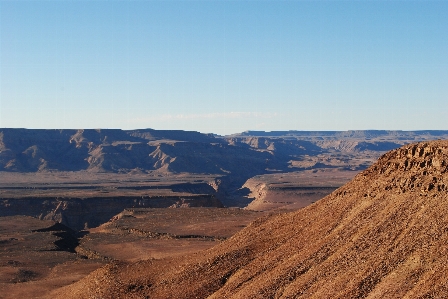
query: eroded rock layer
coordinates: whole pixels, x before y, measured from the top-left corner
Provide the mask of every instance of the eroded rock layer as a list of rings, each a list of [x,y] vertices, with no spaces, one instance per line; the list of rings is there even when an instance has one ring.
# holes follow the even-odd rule
[[[73,229],[78,230],[94,227],[106,222],[112,217],[127,208],[145,207],[148,208],[169,208],[198,207],[222,207],[220,201],[211,195],[200,195],[174,196],[144,196],[134,197],[130,196],[112,197],[72,198],[68,197],[64,198],[36,198],[4,199],[0,200],[0,216],[28,215],[45,220],[53,220],[68,226]]]

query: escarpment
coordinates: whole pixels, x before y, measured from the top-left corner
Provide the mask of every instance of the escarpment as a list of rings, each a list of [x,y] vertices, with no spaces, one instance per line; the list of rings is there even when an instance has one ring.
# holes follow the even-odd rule
[[[46,220],[53,220],[63,224],[75,230],[81,230],[85,228],[92,228],[106,222],[114,216],[127,208],[136,208],[140,207],[149,208],[167,208],[196,207],[222,207],[221,202],[212,195],[202,194],[193,194],[180,196],[176,195],[146,196],[128,196],[80,198],[73,197],[57,198],[53,197],[10,199],[4,198],[0,200],[0,216],[26,215]]]

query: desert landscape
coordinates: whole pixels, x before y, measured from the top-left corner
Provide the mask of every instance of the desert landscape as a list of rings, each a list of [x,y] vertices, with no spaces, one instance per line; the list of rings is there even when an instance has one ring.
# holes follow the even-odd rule
[[[399,246],[394,243],[383,248],[370,238],[399,240],[405,237],[392,235],[409,229],[385,230],[392,224],[383,219],[394,218],[405,200],[419,201],[423,198],[444,198],[446,193],[443,176],[446,166],[446,143],[435,139],[448,139],[448,131],[247,132],[226,136],[179,131],[135,130],[44,130],[2,129],[0,133],[0,245],[0,298],[55,298],[206,298],[301,298],[371,298],[410,294],[418,289],[391,286],[393,280],[408,279],[410,253],[424,249],[394,249],[386,255],[382,250]],[[371,247],[380,253],[375,262],[366,259]],[[418,221],[410,214],[402,216],[407,224]],[[345,273],[358,273],[349,284]],[[415,266],[422,275],[427,270]],[[362,269],[346,268],[363,265]],[[400,257],[391,256],[400,251]]]
[[[446,280],[447,249],[446,184],[448,145],[447,141],[436,141],[408,145],[382,156],[377,163],[359,174],[349,183],[314,204],[298,211],[270,216],[258,219],[229,239],[205,251],[184,256],[125,263],[119,262],[108,264],[75,283],[56,291],[53,295],[60,298],[86,298],[90,297],[111,298],[328,298],[444,298],[448,291]]]
[[[448,1],[271,1],[147,1],[16,1],[0,0],[0,299],[199,299],[381,299],[448,299],[448,129],[447,125],[448,39]]]

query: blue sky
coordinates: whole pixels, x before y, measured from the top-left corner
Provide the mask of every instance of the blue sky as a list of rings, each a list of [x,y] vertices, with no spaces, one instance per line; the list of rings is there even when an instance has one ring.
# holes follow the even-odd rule
[[[53,128],[143,128],[192,130],[208,133],[229,134],[246,130],[321,130],[388,129],[410,130],[427,129],[448,129],[448,1],[63,1],[0,1],[0,127]]]

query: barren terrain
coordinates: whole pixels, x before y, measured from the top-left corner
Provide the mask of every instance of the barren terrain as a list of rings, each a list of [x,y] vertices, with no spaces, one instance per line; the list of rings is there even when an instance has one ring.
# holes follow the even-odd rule
[[[152,258],[158,259],[163,257],[183,255],[209,248],[230,237],[256,219],[266,213],[236,209],[214,208],[169,209],[140,209],[125,210],[110,221],[97,228],[89,230],[89,235],[82,239],[78,250],[85,250],[97,252],[115,260],[134,261]]]
[[[0,129],[0,217],[0,298],[55,297],[88,298],[95,295],[104,298],[140,298],[145,295],[154,298],[228,297],[247,298],[290,297],[323,298],[328,285],[335,289],[331,298],[377,297],[372,290],[384,276],[363,268],[359,270],[362,281],[344,282],[344,270],[353,275],[356,271],[332,262],[340,260],[339,252],[347,251],[351,259],[373,255],[374,251],[367,253],[363,242],[358,249],[340,245],[356,243],[359,238],[375,238],[374,224],[365,224],[366,219],[395,219],[391,215],[404,207],[403,199],[394,193],[398,184],[406,184],[397,194],[404,194],[418,206],[422,196],[445,197],[446,193],[442,170],[446,146],[443,142],[420,145],[402,151],[411,152],[411,156],[401,156],[384,171],[397,178],[393,186],[382,186],[385,179],[369,173],[388,162],[391,154],[381,157],[379,164],[365,170],[387,151],[415,141],[448,138],[448,131],[368,131],[322,132],[291,131],[281,132],[245,132],[226,137],[180,131],[132,130],[46,130]],[[382,210],[381,202],[371,202],[369,198],[391,198],[390,212],[373,215],[357,216],[369,207]],[[426,177],[433,173],[432,183],[418,193],[420,176]],[[381,256],[377,258],[386,263],[382,249],[369,243]],[[403,271],[394,264],[388,274]],[[405,179],[402,172],[411,170],[415,174]],[[364,170],[366,179],[360,182],[358,173]],[[337,288],[346,283],[352,293]],[[326,271],[330,280],[323,279],[319,271]],[[409,214],[405,220],[414,225],[413,215]],[[379,265],[367,264],[374,272]],[[366,290],[361,293],[354,292],[356,288]],[[91,275],[75,283],[96,269]]]
[[[64,226],[50,221],[24,216],[16,216],[0,217],[1,250],[0,255],[0,298],[51,298],[50,293],[54,290],[77,281],[96,269],[113,261],[132,262],[143,260],[153,260],[189,254],[210,248],[225,240],[265,213],[235,209],[212,208],[168,209],[139,208],[126,210],[99,227],[77,233]]]
[[[91,297],[112,298],[223,298],[444,298],[448,292],[447,274],[448,215],[447,204],[448,176],[448,140],[412,144],[390,152],[380,158],[378,162],[356,176],[353,180],[326,197],[298,211],[258,219],[229,239],[208,250],[186,256],[136,262],[132,264],[113,263],[99,269],[77,283],[58,290],[52,294],[58,298],[87,298]]]
[[[322,132],[293,131],[279,132],[248,132],[222,137],[197,132],[144,130],[46,130],[0,129],[0,216],[15,215],[27,215],[61,222],[76,230],[99,225],[124,209],[134,207],[206,206],[245,207],[255,210],[302,207],[320,198],[353,178],[356,173],[366,168],[386,151],[416,140],[429,140],[448,136],[448,131],[368,131]]]
[[[252,200],[245,209],[252,210],[267,211],[280,209],[297,210],[313,203],[329,194],[352,179],[358,172],[354,171],[333,169],[317,169],[313,170],[306,170],[299,172],[269,174],[256,176],[248,180],[242,187],[247,188],[252,192],[247,196]]]
[[[0,298],[35,298],[46,295],[52,290],[77,281],[99,267],[105,264],[105,261],[86,259],[74,253],[74,249],[77,245],[77,235],[67,227],[61,226],[55,226],[53,221],[45,221],[26,216],[12,216],[10,217],[0,217]]]

